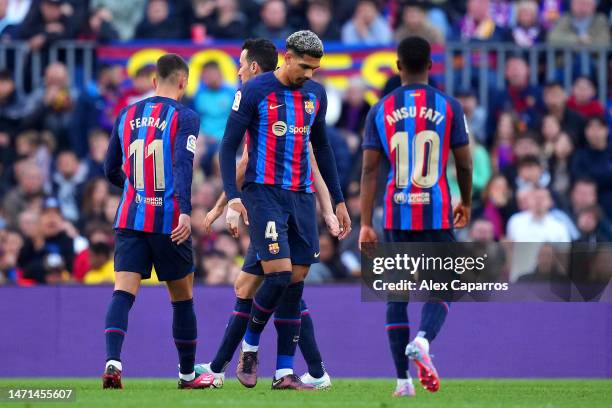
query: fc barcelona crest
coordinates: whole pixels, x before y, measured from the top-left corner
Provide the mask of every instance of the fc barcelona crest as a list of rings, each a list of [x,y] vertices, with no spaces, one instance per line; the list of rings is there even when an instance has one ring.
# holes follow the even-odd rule
[[[310,100],[306,100],[304,103],[305,111],[309,114],[313,114],[314,112],[314,102]]]
[[[280,249],[279,244],[275,242],[276,243],[273,243],[269,244],[269,252],[274,255],[279,253]]]

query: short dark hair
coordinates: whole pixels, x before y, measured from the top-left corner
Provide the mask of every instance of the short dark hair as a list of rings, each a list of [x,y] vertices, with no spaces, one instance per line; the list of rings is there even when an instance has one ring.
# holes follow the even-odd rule
[[[323,44],[319,37],[314,32],[307,30],[302,30],[292,34],[287,38],[285,47],[287,51],[291,51],[300,57],[307,55],[314,58],[322,58],[324,54],[324,49]]]
[[[13,77],[11,72],[7,69],[4,69],[0,70],[0,80],[3,81],[13,81]]]
[[[210,69],[210,68],[219,70],[220,68],[220,66],[218,62],[214,60],[212,60],[205,63],[202,68],[205,69]]]
[[[402,69],[403,69],[412,74],[418,74],[426,72],[428,70],[431,59],[431,47],[428,41],[421,37],[415,36],[411,36],[402,40],[397,47],[397,53]]]
[[[248,62],[251,63],[254,61],[259,65],[264,72],[272,71],[276,69],[278,62],[278,52],[276,46],[269,40],[262,38],[255,39],[248,39],[242,44],[242,49],[247,51],[246,57]]]
[[[588,127],[592,122],[597,122],[602,126],[606,127],[607,129],[609,126],[609,124],[606,119],[605,116],[601,115],[595,115],[587,117],[586,122],[586,126],[584,127]]]
[[[558,87],[564,90],[565,89],[561,83],[562,82],[560,82],[556,80],[552,80],[545,83],[544,88],[544,90]]]
[[[542,164],[538,158],[538,157],[532,155],[528,155],[520,159],[519,160],[517,164],[517,169],[524,167],[531,166],[535,166],[542,167]]]
[[[173,76],[179,72],[183,72],[188,75],[189,73],[189,69],[187,64],[182,57],[176,54],[170,53],[164,55],[158,59],[156,66],[157,77],[162,80],[166,80]]]

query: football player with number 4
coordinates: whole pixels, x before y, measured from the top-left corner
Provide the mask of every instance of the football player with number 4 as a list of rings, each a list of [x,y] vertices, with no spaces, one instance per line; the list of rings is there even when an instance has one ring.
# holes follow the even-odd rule
[[[228,365],[245,334],[255,292],[263,282],[264,272],[260,261],[257,257],[255,250],[251,244],[247,251],[242,269],[234,284],[236,296],[235,306],[216,354],[211,362],[195,365],[196,374],[207,373],[214,374],[216,388],[221,387],[225,378],[225,372]],[[300,304],[301,316],[300,335],[298,345],[309,369],[301,378],[302,382],[312,385],[317,389],[326,389],[331,387],[331,379],[325,369],[315,337],[313,322],[306,304],[303,299]],[[278,61],[278,52],[275,46],[270,40],[259,38],[246,40],[242,47],[238,76],[243,86],[249,81],[263,73],[275,71]],[[315,192],[326,224],[332,236],[338,236],[340,232],[339,223],[334,213],[329,193],[320,173],[310,147],[309,157],[312,167],[313,181],[315,185]],[[210,233],[212,224],[224,213],[227,202],[225,193],[221,193],[214,207],[206,215],[203,228]],[[247,134],[242,156],[237,166],[237,184],[242,186],[249,157],[248,150],[249,139]],[[226,220],[228,228],[234,237],[238,235],[239,214],[228,209]],[[275,325],[279,328],[288,322],[279,314],[275,318]],[[235,103],[239,104],[239,95]]]
[[[428,72],[432,65],[430,44],[420,37],[408,37],[399,44],[397,65],[400,72],[402,86],[390,93],[372,107],[367,117],[363,146],[364,152],[361,186],[361,217],[360,244],[377,241],[377,234],[371,222],[380,160],[385,157],[391,166],[385,192],[383,226],[385,242],[455,242],[453,228],[461,228],[467,225],[470,216],[472,185],[472,162],[468,141],[468,129],[462,109],[457,100],[428,85]],[[409,359],[415,363],[420,381],[424,388],[433,393],[440,388],[440,380],[429,353],[429,346],[441,329],[449,309],[449,299],[432,292],[423,307],[419,329],[413,341],[409,342],[410,334],[407,311],[407,302],[387,302],[386,326],[392,355],[397,373],[395,396],[414,396],[415,392],[408,368]],[[449,151],[453,152],[462,201],[453,210],[446,174]]]

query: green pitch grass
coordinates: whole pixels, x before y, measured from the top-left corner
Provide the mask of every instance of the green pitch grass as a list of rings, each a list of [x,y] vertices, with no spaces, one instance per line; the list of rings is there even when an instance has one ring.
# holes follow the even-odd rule
[[[612,381],[608,380],[451,380],[443,381],[441,390],[433,395],[418,386],[416,398],[391,398],[395,380],[353,380],[349,379],[335,380],[332,390],[310,392],[270,391],[270,379],[262,379],[255,389],[246,389],[234,380],[227,381],[223,389],[191,390],[177,390],[175,379],[124,379],[125,390],[102,390],[100,379],[0,379],[0,388],[6,396],[6,387],[25,388],[52,388],[71,387],[76,390],[76,402],[52,403],[12,402],[0,401],[0,405],[9,408],[38,406],[49,407],[59,406],[72,407],[135,407],[160,408],[173,407],[268,408],[313,407],[328,408],[345,407],[349,408],[434,407],[470,408],[483,407],[547,407],[610,407],[612,399]]]

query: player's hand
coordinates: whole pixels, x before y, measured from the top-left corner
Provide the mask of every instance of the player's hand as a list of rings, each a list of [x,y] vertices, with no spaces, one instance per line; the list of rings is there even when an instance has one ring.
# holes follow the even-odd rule
[[[228,208],[226,216],[226,222],[228,229],[233,237],[238,238],[239,236],[239,221],[241,216],[244,221],[245,225],[249,225],[247,210],[246,209],[239,198],[231,200],[228,204]]]
[[[222,215],[224,208],[222,207],[214,206],[206,215],[203,222],[204,231],[207,233],[210,233],[212,228],[211,228],[213,223]]]
[[[184,243],[190,237],[191,233],[191,217],[186,214],[180,214],[177,227],[172,231],[171,236],[172,241],[178,245]]]
[[[368,225],[363,225],[360,227],[359,240],[359,247],[360,251],[362,248],[362,244],[365,243],[377,243],[378,239],[377,234],[373,227]]]
[[[343,201],[336,206],[336,216],[340,225],[340,233],[338,236],[339,241],[346,238],[351,231],[351,222],[346,205]]]
[[[337,237],[340,233],[340,228],[339,221],[335,214],[331,212],[323,215],[324,220],[328,229],[328,230],[332,236]]]
[[[459,203],[453,210],[454,227],[458,229],[465,227],[469,223],[471,211],[471,206],[463,203]]]

